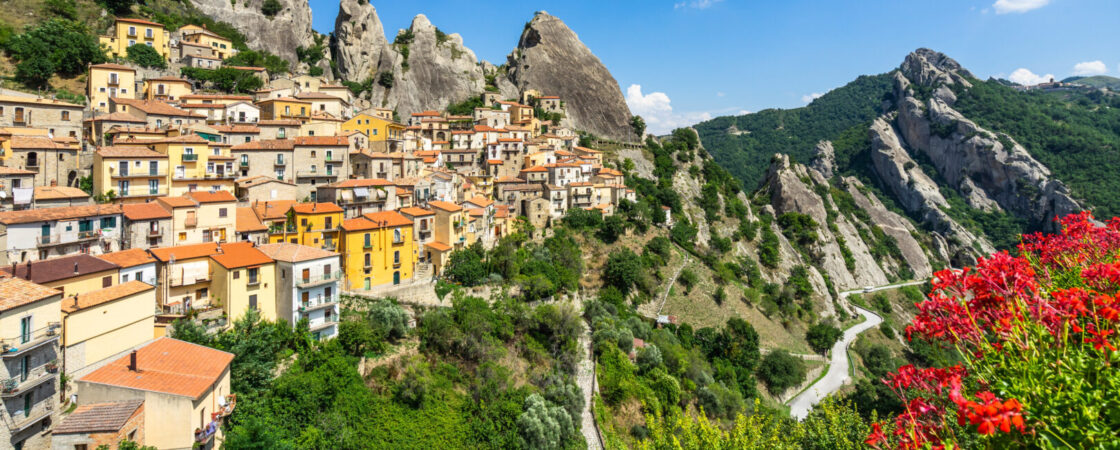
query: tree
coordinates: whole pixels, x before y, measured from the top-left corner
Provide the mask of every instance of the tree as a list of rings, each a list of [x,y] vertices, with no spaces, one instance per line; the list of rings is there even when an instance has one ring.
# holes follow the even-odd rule
[[[6,49],[10,57],[17,63],[16,74],[18,80],[32,87],[45,87],[51,75],[55,73],[66,76],[72,76],[84,73],[88,65],[104,62],[105,56],[96,39],[82,23],[57,18],[45,21],[36,26],[28,26],[23,33],[12,37],[7,44]]]
[[[481,283],[488,274],[480,252],[472,248],[464,248],[453,252],[450,256],[448,265],[445,271],[448,278],[464,286],[475,286]]]
[[[630,125],[635,134],[640,138],[644,136],[646,128],[646,125],[643,118],[639,115],[633,115],[630,121]]]
[[[763,358],[758,370],[759,377],[767,386],[768,390],[775,395],[780,395],[789,388],[797,385],[804,381],[806,374],[806,369],[803,361],[799,358],[793,356],[784,350],[774,350]]]
[[[596,235],[605,243],[614,243],[621,235],[625,233],[626,228],[626,224],[621,216],[614,214],[603,219],[603,220]]]
[[[152,68],[165,69],[167,66],[165,59],[152,47],[141,43],[137,43],[126,48],[127,59],[143,67]]]
[[[611,252],[605,265],[603,271],[603,281],[606,286],[612,286],[616,288],[625,295],[629,294],[637,282],[641,275],[642,265],[640,257],[627,248],[621,248]]]
[[[100,3],[108,10],[114,14],[119,15],[124,15],[131,12],[131,7],[135,2],[135,0],[99,0]]]
[[[539,394],[532,394],[526,398],[524,412],[516,419],[523,448],[540,449],[558,449],[564,447],[566,442],[574,432],[574,427],[572,419],[564,408],[556,405],[546,400]]]
[[[405,336],[408,330],[409,315],[400,305],[389,299],[382,298],[375,301],[369,307],[367,315],[370,327],[379,338],[388,340],[394,343]]]
[[[264,0],[261,7],[261,11],[265,16],[269,17],[273,17],[283,9],[282,4],[277,0]]]
[[[663,362],[662,354],[659,348],[653,344],[648,344],[639,350],[636,358],[636,362],[641,372],[646,373],[654,369],[662,366]]]
[[[377,84],[388,89],[390,89],[394,86],[395,80],[393,72],[389,71],[379,72],[377,78]]]
[[[820,322],[809,328],[806,333],[806,339],[812,349],[818,353],[822,354],[826,354],[831,347],[838,341],[843,334],[841,330],[830,323],[826,322]]]
[[[192,320],[188,319],[178,319],[173,322],[170,337],[180,340],[206,346],[211,345],[211,339],[203,326]]]

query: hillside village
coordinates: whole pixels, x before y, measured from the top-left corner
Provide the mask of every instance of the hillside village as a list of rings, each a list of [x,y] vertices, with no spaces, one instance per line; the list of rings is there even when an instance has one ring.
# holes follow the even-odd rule
[[[404,117],[387,108],[358,109],[351,89],[312,75],[270,74],[262,67],[234,67],[262,81],[262,87],[243,96],[202,89],[200,82],[120,62],[88,65],[85,105],[8,90],[0,95],[0,329],[3,338],[5,427],[0,427],[0,442],[18,442],[17,448],[89,448],[126,439],[160,448],[209,447],[220,441],[221,423],[237,405],[230,388],[230,354],[165,337],[174,320],[188,318],[216,333],[254,309],[265,320],[305,321],[314,339],[337,337],[342,295],[392,296],[418,285],[429,291],[453,252],[479,243],[488,249],[513,230],[527,228],[543,235],[571,208],[612,215],[621,200],[635,200],[620,171],[605,165],[602,152],[581,144],[579,133],[555,120],[564,116],[565,99],[529,89],[515,99],[484,91],[469,116],[427,110]],[[194,68],[215,69],[236,51],[228,39],[193,24],[172,31],[153,21],[120,18],[101,43],[113,56],[124,57],[129,46],[145,42],[167,61]],[[88,426],[97,417],[113,423]]]

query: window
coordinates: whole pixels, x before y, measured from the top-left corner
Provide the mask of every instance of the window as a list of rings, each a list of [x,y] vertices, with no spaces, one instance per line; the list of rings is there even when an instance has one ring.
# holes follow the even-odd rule
[[[62,111],[61,114],[61,120],[67,121],[70,120],[70,112],[68,111]]]
[[[400,265],[400,252],[398,251],[394,251],[394,265]]]
[[[367,232],[364,236],[364,247],[366,248],[370,248],[371,246],[371,235]]]
[[[227,208],[220,208],[219,211],[219,217],[222,218],[226,218],[228,215]]]
[[[394,243],[398,244],[402,242],[402,234],[400,229],[398,228],[399,229],[394,229]]]
[[[100,224],[101,228],[115,228],[116,224],[116,217],[106,217],[101,219],[101,223]]]
[[[248,284],[255,284],[259,283],[259,268],[251,268],[247,270],[248,274]]]
[[[20,335],[21,343],[28,343],[31,339],[31,334],[32,316],[22,317],[20,322],[21,328],[21,333]]]
[[[150,39],[154,37],[154,34],[153,29],[149,28],[144,31],[146,31],[145,36]],[[151,45],[150,42],[149,45]]]
[[[236,270],[232,272],[232,278],[235,279],[239,279],[240,277],[240,271],[238,270]]]
[[[122,274],[121,279],[121,283],[127,283],[129,280],[129,274]]]
[[[257,295],[254,294],[249,296],[249,308],[253,310],[257,310]]]
[[[105,288],[112,286],[112,277],[110,276],[104,276],[102,280],[102,287]]]
[[[180,232],[178,235],[178,240],[181,241],[185,241],[187,237],[187,234],[184,232]]]
[[[323,266],[323,273],[325,277],[329,277],[331,273],[331,265],[328,264]]]
[[[367,267],[371,267],[371,254],[367,253],[364,256],[364,266]]]
[[[128,36],[135,36],[136,34],[136,28],[133,26],[129,26],[128,29]],[[130,40],[130,46],[132,41],[131,42]]]

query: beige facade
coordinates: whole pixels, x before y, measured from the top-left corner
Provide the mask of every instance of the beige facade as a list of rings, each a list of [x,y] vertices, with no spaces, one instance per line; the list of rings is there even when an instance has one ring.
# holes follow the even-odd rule
[[[87,76],[87,94],[92,110],[100,112],[111,112],[110,98],[116,98],[137,99],[136,87],[135,70],[127,66],[111,63],[91,65]]]
[[[151,340],[156,308],[156,291],[154,286],[135,280],[107,288],[86,292],[64,299],[61,305],[62,315],[62,335],[63,369],[68,375],[80,377],[103,361],[131,350]]]
[[[4,161],[7,166],[35,172],[35,185],[40,186],[60,185],[65,186],[77,186],[79,174],[79,165],[78,150],[76,146],[58,143],[48,137],[30,136],[12,136],[9,147],[11,152]]]
[[[293,163],[295,180],[298,187],[297,200],[308,198],[312,201],[317,201],[314,193],[318,185],[324,185],[348,178],[349,164],[349,142],[346,138],[338,136],[303,136],[295,138]]]
[[[81,140],[83,135],[82,124],[83,106],[66,102],[38,97],[25,97],[0,95],[0,127],[25,128],[37,128],[45,130],[49,136],[58,137],[66,136]]]
[[[268,139],[233,145],[230,150],[234,160],[234,166],[240,177],[267,177],[289,182],[295,180],[295,139]]]

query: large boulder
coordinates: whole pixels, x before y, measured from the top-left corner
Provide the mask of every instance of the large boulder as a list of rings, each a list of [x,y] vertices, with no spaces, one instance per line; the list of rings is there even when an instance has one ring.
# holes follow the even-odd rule
[[[339,71],[345,80],[360,81],[375,75],[380,67],[389,67],[393,61],[388,53],[389,44],[374,6],[366,0],[341,0],[338,14],[335,21],[335,30],[332,37],[332,46]]]
[[[293,63],[297,61],[296,48],[301,47],[308,48],[315,45],[310,6],[306,0],[278,0],[282,7],[278,13],[271,17],[267,16],[260,10],[265,0],[239,0],[235,2],[228,0],[191,0],[190,2],[203,14],[213,19],[229,23],[238,29],[246,38],[246,44],[251,49],[267,51],[282,57]]]

